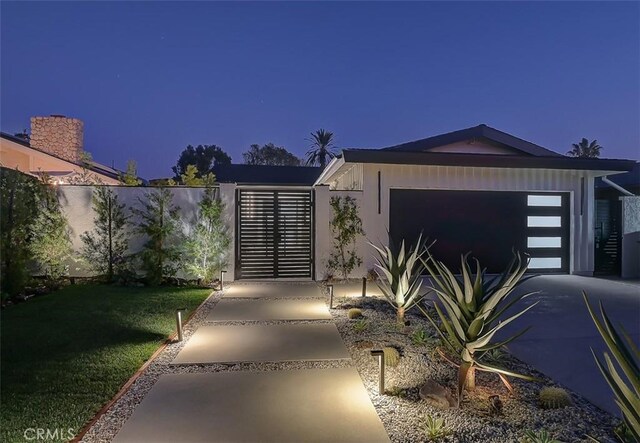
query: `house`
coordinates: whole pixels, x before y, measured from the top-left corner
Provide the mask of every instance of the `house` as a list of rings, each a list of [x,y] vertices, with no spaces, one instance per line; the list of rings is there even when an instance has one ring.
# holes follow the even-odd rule
[[[514,249],[528,253],[531,257],[530,267],[531,271],[594,275],[594,182],[596,178],[630,171],[636,162],[627,160],[570,158],[485,125],[474,127],[381,149],[345,149],[340,157],[333,160],[315,183],[315,188],[328,187],[329,192],[350,191],[361,201],[361,215],[367,237],[376,241],[386,239],[388,230],[393,241],[414,241],[421,232],[436,242],[431,250],[437,258],[455,269],[459,268],[460,254],[470,251],[491,273],[504,269]],[[373,267],[373,260],[366,254],[364,268]]]
[[[0,165],[7,168],[20,170],[25,173],[37,176],[42,173],[49,175],[54,183],[59,184],[77,183],[81,181],[93,182],[98,181],[107,184],[119,184],[120,171],[88,159],[83,148],[83,121],[59,115],[52,115],[48,117],[31,117],[31,133],[30,138],[10,135],[5,133],[0,133]]]

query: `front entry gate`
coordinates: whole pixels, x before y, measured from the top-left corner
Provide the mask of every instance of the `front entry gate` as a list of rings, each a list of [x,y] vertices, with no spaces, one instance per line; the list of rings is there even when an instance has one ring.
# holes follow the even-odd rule
[[[245,279],[296,278],[313,278],[313,217],[314,213],[313,202],[313,191],[306,190],[237,189],[236,270],[238,278]]]

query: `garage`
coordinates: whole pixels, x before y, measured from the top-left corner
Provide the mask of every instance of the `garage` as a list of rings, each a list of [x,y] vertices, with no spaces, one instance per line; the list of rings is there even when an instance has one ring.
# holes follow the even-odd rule
[[[514,249],[528,253],[531,257],[530,270],[537,273],[550,272],[568,273],[569,269],[569,193],[538,193],[494,191],[390,189],[389,227],[392,240],[398,244],[403,240],[414,243],[420,233],[436,241],[431,250],[433,255],[453,270],[460,269],[460,254],[468,252],[479,260],[489,273],[501,272],[509,263]]]

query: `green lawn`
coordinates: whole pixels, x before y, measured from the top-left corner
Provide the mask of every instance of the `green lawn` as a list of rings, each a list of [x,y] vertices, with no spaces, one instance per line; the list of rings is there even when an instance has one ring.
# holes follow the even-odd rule
[[[24,441],[23,434],[26,428],[63,429],[73,428],[76,433],[102,407],[153,353],[175,329],[175,308],[186,307],[188,316],[211,292],[205,289],[165,288],[137,288],[109,286],[78,285],[67,287],[59,291],[4,310],[0,313],[1,331],[0,390],[2,406],[0,412],[0,441]]]

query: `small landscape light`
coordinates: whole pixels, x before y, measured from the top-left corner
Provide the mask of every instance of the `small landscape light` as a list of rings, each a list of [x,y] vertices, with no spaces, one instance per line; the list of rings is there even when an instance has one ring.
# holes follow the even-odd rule
[[[177,341],[180,342],[183,340],[183,335],[182,316],[182,312],[186,311],[186,308],[180,308],[176,310],[176,315],[177,337]]]
[[[334,287],[331,283],[331,285],[328,285],[329,293],[330,297],[330,301],[329,306],[330,304],[330,309],[333,309],[333,303],[334,291]]]
[[[362,280],[362,297],[365,297],[366,295],[367,285],[367,281],[366,277],[363,277]]]
[[[384,382],[385,376],[385,372],[384,374],[385,369],[384,354],[382,350],[372,350],[371,355],[377,358],[379,366],[379,395],[383,395],[385,391]]]
[[[220,289],[223,290],[224,288],[224,274],[228,272],[225,270],[221,270],[220,273],[220,282],[221,284]]]

